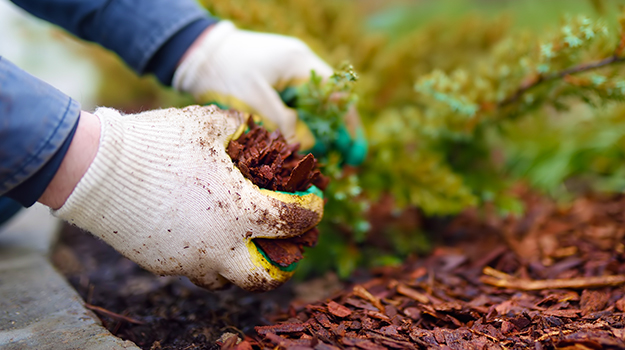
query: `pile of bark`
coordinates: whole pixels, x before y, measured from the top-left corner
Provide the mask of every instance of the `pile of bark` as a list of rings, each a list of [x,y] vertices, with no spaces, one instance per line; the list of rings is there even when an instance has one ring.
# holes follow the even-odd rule
[[[527,196],[527,213],[522,217],[501,219],[494,215],[481,216],[478,212],[466,212],[441,234],[448,238],[459,236],[469,238],[454,245],[439,247],[429,256],[407,262],[402,268],[378,270],[370,281],[354,285],[326,300],[290,309],[274,318],[274,324],[256,327],[256,335],[242,340],[235,337],[220,343],[222,348],[313,349],[569,349],[625,349],[625,343],[625,197],[601,198],[581,198],[568,208],[561,209],[542,198]]]
[[[252,117],[248,117],[247,130],[238,138],[230,142],[227,148],[227,153],[245,177],[261,188],[277,191],[292,192],[305,191],[314,185],[324,191],[328,183],[327,177],[323,176],[317,168],[317,162],[313,155],[309,153],[305,155],[299,153],[300,145],[296,143],[289,145],[279,130],[269,132],[263,127],[255,123]]]
[[[228,154],[244,176],[260,188],[276,191],[291,192],[301,192],[306,191],[313,185],[324,191],[330,181],[317,169],[317,162],[312,154],[303,155],[299,153],[300,144],[289,144],[278,130],[269,133],[264,127],[257,125],[250,116],[247,124],[248,130],[235,140],[230,141],[227,150]],[[303,258],[304,247],[314,247],[317,242],[319,233],[316,227],[299,236],[289,239],[254,239],[255,244],[275,263],[283,267],[287,267]]]

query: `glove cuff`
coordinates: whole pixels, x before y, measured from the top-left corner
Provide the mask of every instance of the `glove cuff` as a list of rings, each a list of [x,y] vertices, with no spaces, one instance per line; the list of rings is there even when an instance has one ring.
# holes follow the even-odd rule
[[[121,116],[115,109],[100,108],[94,113],[100,119],[101,127],[100,144],[95,158],[87,171],[63,206],[52,214],[90,232],[116,247],[123,246],[125,241],[131,237],[137,237],[150,231],[144,228],[153,226],[156,222],[158,214],[147,208],[157,208],[162,207],[156,202],[172,189],[166,178],[154,176],[164,171],[156,169],[163,167],[163,160],[174,159],[175,141],[178,136],[175,129],[168,129],[165,125],[138,119],[133,116]]]
[[[223,20],[213,26],[209,33],[205,36],[189,56],[184,59],[176,70],[173,77],[172,86],[177,90],[187,92],[194,94],[195,86],[199,84],[197,80],[208,75],[202,73],[202,69],[214,69],[213,64],[207,64],[211,56],[230,34],[237,30],[235,26],[231,21]]]

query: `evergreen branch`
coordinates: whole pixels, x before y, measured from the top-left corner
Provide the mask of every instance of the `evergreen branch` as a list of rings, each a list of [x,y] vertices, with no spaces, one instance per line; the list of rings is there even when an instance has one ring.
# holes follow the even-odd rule
[[[602,60],[593,62],[580,64],[563,70],[546,75],[541,74],[530,79],[521,85],[512,95],[498,103],[498,108],[516,102],[527,91],[537,86],[542,83],[566,77],[568,75],[584,72],[607,66],[612,64],[625,62],[625,57],[622,57],[615,54],[615,55],[609,57]]]

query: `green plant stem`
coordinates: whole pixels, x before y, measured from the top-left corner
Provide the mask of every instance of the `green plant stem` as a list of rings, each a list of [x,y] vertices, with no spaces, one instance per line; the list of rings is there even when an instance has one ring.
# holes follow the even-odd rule
[[[521,85],[512,95],[498,103],[498,108],[515,102],[527,91],[545,82],[563,78],[568,75],[587,71],[603,67],[612,64],[625,62],[625,57],[621,57],[617,55],[614,55],[602,60],[588,63],[584,63],[564,70],[546,75],[540,75],[535,79],[533,79]]]

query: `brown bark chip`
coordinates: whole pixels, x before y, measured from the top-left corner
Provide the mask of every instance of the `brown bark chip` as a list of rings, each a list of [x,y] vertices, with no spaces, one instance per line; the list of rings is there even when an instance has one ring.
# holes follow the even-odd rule
[[[313,155],[309,153],[302,159],[298,162],[292,171],[285,185],[285,191],[290,192],[295,192],[299,188],[305,188],[309,187],[309,182],[312,176],[312,172],[316,162]]]
[[[328,180],[317,168],[317,162],[312,154],[302,155],[298,153],[299,144],[288,144],[279,131],[269,132],[261,126],[257,125],[250,116],[247,126],[249,130],[241,135],[238,139],[230,141],[226,151],[234,163],[245,177],[261,188],[277,191],[292,192],[305,191],[314,185],[323,190],[327,187]],[[253,241],[266,255],[273,262],[283,267],[287,267],[303,258],[303,251],[305,247],[315,247],[318,236],[318,230],[314,228],[299,236],[288,239],[257,239]]]
[[[351,315],[352,311],[347,307],[339,304],[333,301],[330,301],[327,306],[330,313],[338,317],[343,318]]]

